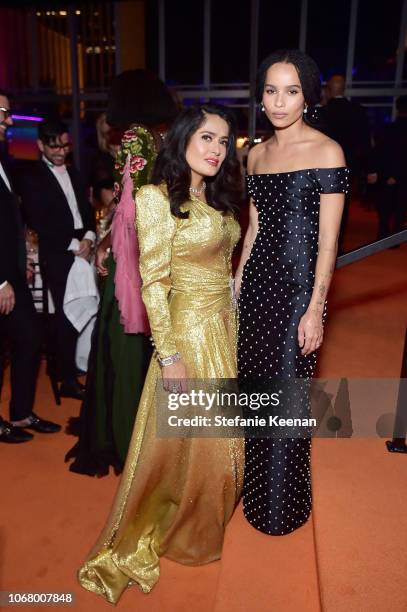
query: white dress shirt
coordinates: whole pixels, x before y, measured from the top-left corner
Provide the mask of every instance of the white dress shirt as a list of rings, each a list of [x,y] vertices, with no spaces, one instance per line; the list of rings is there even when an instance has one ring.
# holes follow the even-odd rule
[[[65,165],[61,166],[56,166],[52,164],[43,155],[43,160],[54,175],[62,189],[67,199],[68,204],[71,211],[74,222],[74,229],[83,229],[83,222],[72,185],[70,177]],[[67,250],[79,250],[79,241],[77,238],[73,238]],[[87,231],[82,239],[87,239],[94,243],[97,235],[92,231]]]
[[[1,177],[4,181],[9,190],[11,191],[11,186],[8,178],[5,172],[1,162],[0,163],[0,175]]]
[[[8,178],[5,172],[1,162],[0,163],[0,175],[9,190],[11,191],[11,186]],[[7,285],[8,281],[4,281],[4,282],[0,284],[0,289],[1,289]]]
[[[75,256],[74,261],[68,275],[64,297],[63,308],[65,315],[79,333],[76,349],[76,364],[82,371],[87,371],[88,363],[88,359],[91,347],[91,337],[97,314],[99,301],[99,294],[97,286],[95,270],[94,266],[81,257]]]

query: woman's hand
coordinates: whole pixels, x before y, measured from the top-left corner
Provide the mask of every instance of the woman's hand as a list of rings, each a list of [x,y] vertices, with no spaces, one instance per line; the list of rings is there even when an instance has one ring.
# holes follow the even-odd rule
[[[102,276],[107,276],[109,270],[105,267],[104,263],[108,256],[108,248],[103,247],[102,244],[97,248],[96,252],[95,261],[95,265],[98,273]]]
[[[234,280],[234,288],[236,299],[239,299],[240,295],[241,286],[242,276],[241,274],[236,273]]]
[[[298,342],[301,350],[301,354],[305,356],[310,354],[321,346],[323,339],[323,334],[322,313],[312,310],[307,310],[300,320],[298,328]]]
[[[34,262],[31,258],[27,257],[26,262],[26,277],[27,283],[31,283],[33,279],[35,271],[34,264]]]
[[[185,379],[187,378],[186,369],[184,363],[180,360],[170,365],[162,366],[162,370],[163,386],[164,390],[173,393],[180,393],[186,391],[186,384]]]
[[[14,291],[12,286],[7,282],[4,287],[0,289],[0,314],[7,315],[14,309],[15,303],[15,296]]]

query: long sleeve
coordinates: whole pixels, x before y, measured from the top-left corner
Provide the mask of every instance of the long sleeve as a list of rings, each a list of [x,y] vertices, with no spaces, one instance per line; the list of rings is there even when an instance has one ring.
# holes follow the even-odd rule
[[[12,285],[18,280],[25,279],[26,260],[25,239],[17,198],[4,185],[0,184],[0,285],[7,281]]]
[[[19,182],[19,194],[21,198],[23,217],[29,227],[38,233],[41,243],[46,246],[48,251],[56,253],[63,253],[67,252],[75,235],[73,218],[68,205],[66,196],[51,172],[42,161],[37,161]],[[95,231],[94,215],[86,196],[86,192],[80,180],[78,173],[74,170],[70,170],[70,178],[77,202],[79,212],[82,218],[84,231]]]
[[[152,335],[158,355],[162,358],[175,354],[177,350],[172,329],[168,298],[171,287],[171,270],[172,244],[176,228],[176,222],[171,213],[168,199],[158,186],[146,185],[138,191],[136,199],[137,212],[136,221],[140,253],[140,272],[142,280],[142,296],[148,315]]]
[[[70,179],[71,185],[73,191],[72,196],[74,196],[76,200],[76,207],[81,219],[85,236],[87,234],[93,233],[93,241],[96,236],[96,224],[95,213],[89,199],[86,185],[79,171],[74,167],[70,167],[68,170],[68,175]],[[69,204],[69,205],[71,209],[71,204]],[[67,199],[69,203],[68,196]]]
[[[14,262],[8,251],[8,246],[6,232],[10,231],[6,224],[2,214],[3,212],[0,207],[0,285],[6,282],[11,282],[12,271]],[[0,206],[2,204],[0,201]]]
[[[49,247],[52,251],[60,253],[67,251],[73,237],[71,228],[60,224],[57,232],[51,220],[52,216],[52,202],[45,198],[40,187],[42,181],[34,177],[29,174],[22,179],[19,188],[19,194],[21,198],[22,211],[24,220],[30,229],[34,230]]]

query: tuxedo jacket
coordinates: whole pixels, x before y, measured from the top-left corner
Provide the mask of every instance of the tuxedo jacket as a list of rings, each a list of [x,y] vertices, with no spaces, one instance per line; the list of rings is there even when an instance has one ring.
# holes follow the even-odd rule
[[[340,144],[344,151],[347,164],[350,168],[359,171],[366,166],[371,147],[370,142],[370,133],[367,113],[363,107],[356,103],[350,101],[343,97],[330,99],[323,109],[327,126],[327,132],[330,137]]]
[[[17,196],[8,187],[0,174],[0,284],[7,280],[12,285],[15,291],[26,285],[25,271],[26,269],[26,259],[25,240]],[[13,190],[12,179],[4,162],[2,164]]]
[[[83,229],[75,230],[73,217],[66,196],[57,179],[44,161],[40,160],[31,165],[20,182],[20,191],[22,202],[23,214],[28,226],[38,234],[40,263],[44,271],[52,293],[54,285],[65,286],[68,274],[74,259],[73,253],[67,250],[73,238],[82,239],[88,230],[95,231],[95,221],[92,208],[87,198],[85,187],[78,172],[75,168],[67,168],[83,223]]]
[[[379,180],[381,184],[386,185],[386,181],[391,177],[395,178],[397,182],[398,190],[406,191],[407,185],[407,178],[406,174],[407,162],[407,117],[400,116],[396,118],[394,122],[386,125],[376,139],[375,164],[375,171],[379,173]]]

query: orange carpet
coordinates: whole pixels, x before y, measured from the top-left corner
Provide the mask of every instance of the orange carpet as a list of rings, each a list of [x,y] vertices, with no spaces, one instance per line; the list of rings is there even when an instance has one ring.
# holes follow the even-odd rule
[[[291,535],[276,538],[263,535],[247,525],[240,505],[227,529],[222,561],[191,569],[163,559],[161,580],[150,595],[143,595],[135,586],[126,592],[116,607],[120,610],[163,612],[320,612],[407,611],[407,512],[407,457],[386,453],[382,439],[316,439],[312,446],[314,514],[308,524]],[[71,592],[75,594],[74,611],[85,612],[113,609],[104,600],[80,588],[76,581],[76,572],[103,525],[118,482],[116,476],[94,479],[69,472],[62,459],[75,440],[62,432],[52,436],[36,435],[32,442],[15,447],[0,444],[1,472],[0,590],[24,592]],[[319,361],[319,375],[323,377],[399,377],[404,331],[407,321],[407,244],[400,249],[388,251],[338,271],[330,297],[329,319]],[[70,416],[79,414],[79,402],[64,399],[61,408],[54,405],[48,379],[41,373],[35,408],[38,414],[64,424]],[[376,220],[374,213],[353,205],[347,246],[351,248],[374,238]],[[8,382],[6,377],[0,408],[1,414],[7,418]],[[46,606],[50,610],[60,610],[61,606]]]
[[[319,573],[319,581],[323,610],[339,612],[359,611],[380,612],[387,610],[401,612],[407,610],[407,514],[406,510],[407,496],[406,478],[407,472],[407,457],[388,453],[383,441],[378,439],[355,439],[314,440],[313,459],[314,524]]]

